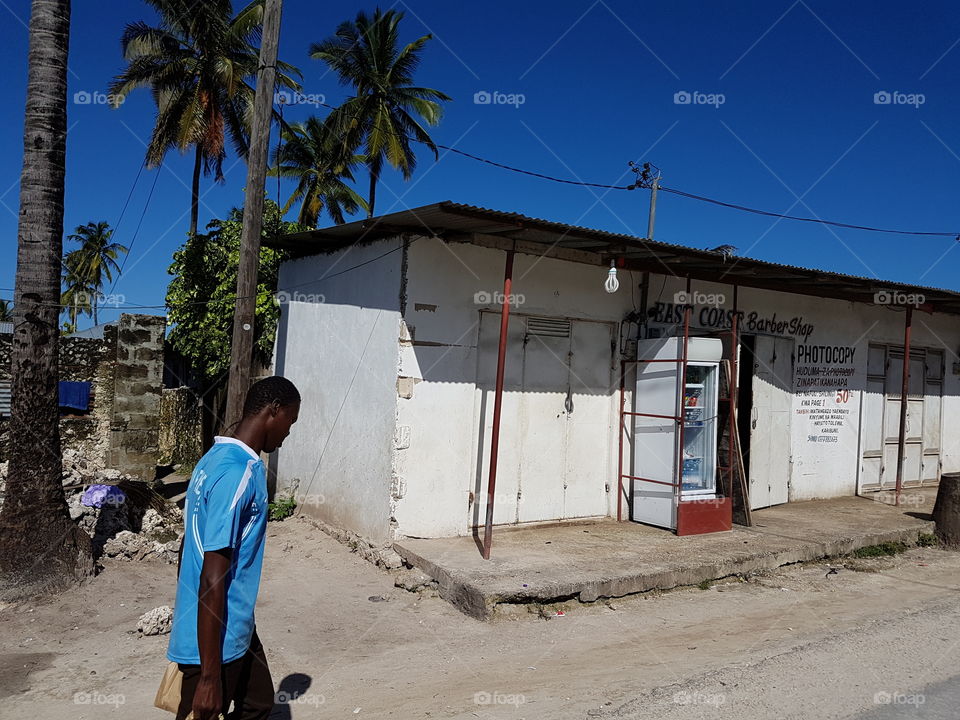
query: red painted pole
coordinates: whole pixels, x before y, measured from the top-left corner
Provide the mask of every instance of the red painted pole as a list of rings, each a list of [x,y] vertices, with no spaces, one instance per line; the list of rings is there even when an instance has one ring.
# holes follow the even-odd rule
[[[728,425],[729,427],[728,438],[728,497],[733,498],[733,492],[735,455],[735,433],[739,432],[736,426],[736,412],[738,369],[738,286],[733,285],[733,315],[731,319],[731,350],[730,375],[728,379],[729,411]]]
[[[902,386],[898,441],[898,458],[897,462],[895,504],[899,507],[901,498],[903,469],[905,450],[905,438],[908,402],[911,328],[912,324],[912,306],[907,305],[906,310],[904,334],[904,352],[902,374]]]
[[[490,559],[497,469],[505,361],[512,281],[514,250],[507,251],[504,275],[504,283],[497,370],[490,456],[486,512],[482,558]]]
[[[624,425],[625,381],[625,375],[626,361],[621,361],[620,374],[620,385],[619,394],[620,398],[619,417],[619,432],[618,445],[619,449],[618,458],[617,497],[617,518],[618,522],[622,522],[623,486],[623,437],[625,429]]]
[[[676,521],[679,525],[679,508],[682,495],[685,431],[685,412],[686,380],[688,356],[688,345],[690,320],[692,312],[692,305],[688,302],[684,310],[683,338],[682,353],[680,360],[679,396],[680,402],[677,460],[678,465],[675,488],[674,508],[677,514]],[[686,284],[686,296],[689,302],[691,295],[691,282],[688,276]]]

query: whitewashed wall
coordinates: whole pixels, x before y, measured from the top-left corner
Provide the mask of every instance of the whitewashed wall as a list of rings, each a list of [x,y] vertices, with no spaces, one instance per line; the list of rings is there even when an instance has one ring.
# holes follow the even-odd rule
[[[283,312],[276,361],[277,371],[293,379],[305,394],[301,419],[279,455],[278,472],[281,486],[298,479],[305,504],[320,518],[379,540],[400,536],[437,537],[468,534],[469,493],[486,487],[485,458],[479,447],[478,426],[483,389],[477,389],[480,311],[499,309],[490,296],[503,290],[504,251],[422,237],[408,247],[405,283],[402,277],[404,253],[396,252],[357,271],[315,284],[303,284],[397,248],[396,240],[286,263],[281,270],[280,291],[323,294],[322,302],[297,297]],[[840,365],[851,394],[831,442],[811,441],[811,436],[827,434],[810,423],[804,393],[797,393],[799,372],[791,380],[790,501],[847,495],[856,493],[861,435],[860,401],[865,381],[868,342],[902,344],[904,313],[887,308],[774,291],[740,288],[739,307],[746,317],[740,332],[751,332],[751,318],[787,323],[758,331],[795,339],[794,349],[801,345],[848,347],[853,353]],[[625,314],[639,307],[641,273],[620,272],[621,289],[611,296],[603,291],[605,268],[519,254],[515,257],[513,293],[521,299],[517,313],[614,323],[615,335]],[[949,431],[960,414],[960,378],[951,372],[960,343],[960,325],[955,317],[914,312],[913,346],[945,348],[942,456],[943,472],[960,471],[960,438]],[[609,484],[607,513],[616,515],[618,392],[615,371],[602,421],[610,427],[606,447],[597,447],[589,465],[599,484]],[[733,306],[730,285],[693,282],[694,292],[724,296],[716,314],[696,301],[692,328],[719,329],[713,321]],[[648,307],[674,302],[686,281],[670,276],[650,275]],[[508,458],[520,428],[503,425],[500,451]]]
[[[402,250],[355,270],[326,280],[322,278],[376,257],[396,247],[399,241],[391,240],[283,263],[277,293],[290,302],[283,303],[275,355],[276,372],[294,381],[303,396],[299,420],[279,452],[276,464],[278,489],[298,484],[297,496],[305,512],[334,525],[347,528],[378,542],[390,539],[390,490],[396,410]]]
[[[904,309],[740,287],[737,306],[747,315],[740,332],[749,332],[750,313],[755,313],[754,321],[771,320],[788,323],[782,330],[768,329],[767,334],[794,338],[796,361],[793,381],[795,394],[791,419],[791,451],[792,467],[789,497],[791,501],[856,494],[861,434],[861,400],[866,381],[868,345],[874,343],[903,345]],[[802,345],[852,348],[850,362],[833,364],[838,371],[851,370],[847,379],[850,399],[840,407],[848,411],[837,433],[837,442],[813,442],[810,436],[821,435],[822,429],[813,426],[797,383],[804,376],[797,371],[803,366],[823,367],[824,363],[803,362],[799,349]],[[946,368],[943,389],[943,413],[942,460],[943,472],[960,471],[960,440],[949,430],[960,417],[960,378],[951,372],[960,342],[960,320],[954,316],[933,314],[915,310],[913,316],[912,346],[944,349]],[[652,276],[649,303],[652,308],[656,302],[673,303],[677,292],[684,290],[685,280]],[[691,290],[706,295],[725,295],[724,310],[732,309],[732,288],[720,284],[693,282]],[[697,305],[692,316],[693,328],[711,325],[716,318],[708,307]]]
[[[418,344],[413,348],[423,380],[416,383],[411,398],[399,400],[399,422],[402,432],[409,433],[409,448],[400,451],[399,470],[405,486],[404,496],[397,502],[396,516],[401,534],[430,537],[468,534],[469,496],[478,473],[478,339],[480,310],[496,308],[488,298],[502,291],[506,252],[471,245],[424,238],[411,245],[409,252],[406,319]],[[632,308],[629,273],[621,273],[621,290],[612,296],[604,291],[605,268],[519,254],[515,255],[513,292],[524,301],[513,310],[528,314],[607,321],[617,324]],[[618,411],[618,386],[612,389],[604,420],[611,427],[607,447],[598,447],[592,464],[598,486],[610,482],[609,506],[615,514],[616,502],[615,488]],[[520,429],[504,424],[501,430],[501,454],[508,455]],[[487,476],[482,472],[482,493],[486,487]],[[634,272],[632,283],[637,284],[642,276]],[[524,502],[538,502],[535,497],[525,497]],[[635,289],[634,299],[639,304],[639,291]],[[511,469],[500,469],[505,476]]]

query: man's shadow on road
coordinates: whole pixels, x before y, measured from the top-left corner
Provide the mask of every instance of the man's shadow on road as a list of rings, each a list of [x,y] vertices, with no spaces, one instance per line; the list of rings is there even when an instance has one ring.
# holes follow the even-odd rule
[[[308,675],[301,673],[291,673],[281,681],[276,693],[274,707],[268,720],[293,720],[291,705],[302,705],[309,706],[314,710],[326,700],[322,695],[307,692],[312,682],[312,678]],[[305,708],[302,716],[308,716],[312,714]]]

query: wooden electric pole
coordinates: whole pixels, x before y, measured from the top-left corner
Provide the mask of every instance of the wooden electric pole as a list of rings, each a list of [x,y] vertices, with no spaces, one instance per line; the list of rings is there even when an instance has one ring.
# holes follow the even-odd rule
[[[254,99],[253,116],[247,162],[248,171],[246,180],[237,286],[237,295],[231,349],[231,361],[224,426],[228,427],[240,419],[244,398],[249,386],[254,334],[256,299],[267,159],[270,136],[282,0],[264,0],[262,38]]]

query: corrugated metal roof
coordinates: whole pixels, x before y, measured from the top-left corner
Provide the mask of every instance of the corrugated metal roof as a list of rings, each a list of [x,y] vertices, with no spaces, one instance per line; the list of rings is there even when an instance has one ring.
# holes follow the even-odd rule
[[[716,252],[542,219],[447,201],[346,224],[285,236],[269,243],[274,247],[288,249],[298,256],[326,252],[349,245],[366,243],[402,233],[442,237],[448,240],[489,244],[491,240],[515,243],[519,252],[555,254],[556,249],[587,252],[579,261],[602,265],[614,258],[623,258],[628,268],[714,282],[865,302],[874,302],[874,294],[885,291],[924,295],[923,310],[960,314],[960,292],[763,261],[739,256],[726,257]]]
[[[13,322],[0,322],[0,334],[13,334]]]

